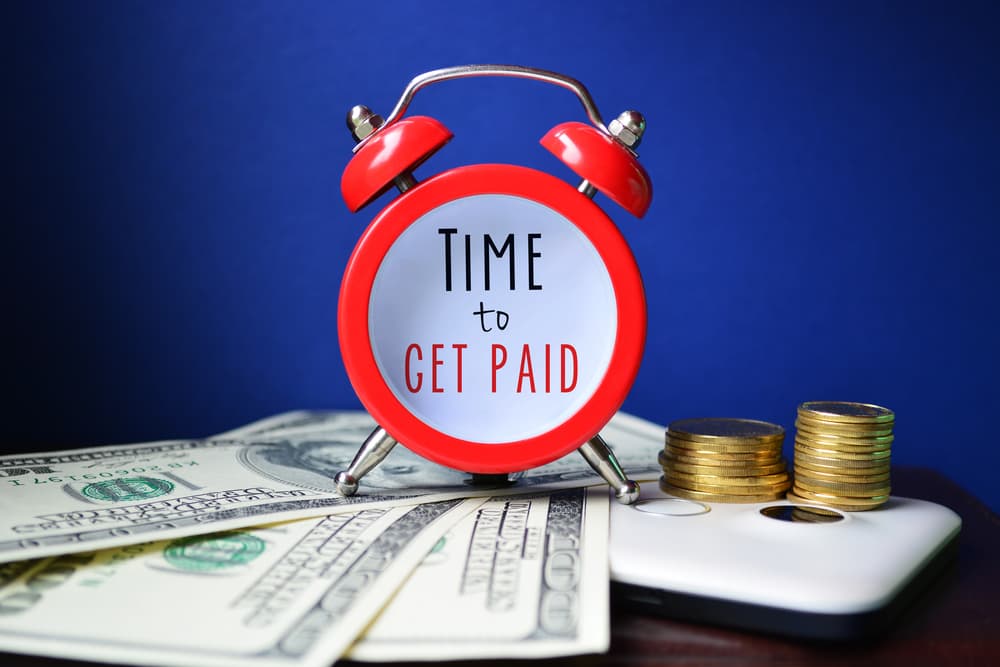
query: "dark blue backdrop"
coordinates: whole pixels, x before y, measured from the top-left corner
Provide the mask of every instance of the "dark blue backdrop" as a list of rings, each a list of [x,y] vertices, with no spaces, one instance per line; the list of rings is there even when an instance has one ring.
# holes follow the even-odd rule
[[[339,199],[339,177],[353,146],[342,124],[346,108],[361,102],[387,113],[409,78],[428,69],[470,62],[513,62],[562,71],[585,81],[607,117],[633,106],[647,114],[649,127],[641,152],[657,193],[648,218],[637,222],[599,196],[632,243],[647,285],[651,327],[645,361],[625,409],[659,422],[695,415],[751,416],[790,425],[799,401],[841,398],[882,403],[898,412],[894,462],[937,467],[1000,509],[1000,491],[992,483],[1000,462],[995,441],[998,407],[995,319],[998,253],[998,9],[987,3],[683,3],[601,2],[387,3],[171,2],[25,3],[10,15],[14,52],[5,98],[13,147],[13,209],[5,225],[9,333],[4,451],[209,434],[280,410],[357,405],[338,356],[335,310],[341,272],[355,241],[377,207],[352,217]],[[583,118],[578,103],[564,91],[526,82],[478,80],[440,85],[419,96],[411,111],[437,116],[457,138],[416,175],[483,160],[524,164],[572,178],[536,141],[555,122]]]

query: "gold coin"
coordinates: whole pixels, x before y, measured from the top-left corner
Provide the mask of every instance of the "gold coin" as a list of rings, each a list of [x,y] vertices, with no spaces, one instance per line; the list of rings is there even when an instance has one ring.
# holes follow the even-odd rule
[[[894,423],[894,414],[891,410],[877,405],[852,402],[828,401],[811,401],[802,403],[798,408],[799,414],[805,413],[810,416],[829,421],[840,421],[850,423],[866,422],[873,423]]]
[[[836,420],[829,420],[815,414],[800,412],[796,415],[796,421],[804,423],[807,425],[811,424],[817,427],[828,428],[836,430],[857,431],[863,432],[878,431],[892,431],[894,428],[894,422],[848,422]]]
[[[802,438],[816,441],[829,443],[833,445],[848,447],[859,447],[886,448],[890,447],[894,440],[894,435],[882,436],[848,436],[826,432],[820,432],[802,428],[798,428],[795,433],[795,438]]]
[[[821,456],[814,456],[796,449],[793,460],[795,464],[811,468],[818,467],[822,470],[832,469],[852,472],[846,474],[877,474],[887,471],[890,465],[890,459],[864,460],[858,460],[839,458],[833,458]]]
[[[851,475],[861,475],[880,474],[890,471],[891,459],[881,459],[872,461],[839,459],[812,456],[796,450],[793,454],[793,464],[824,472],[840,472]]]
[[[873,504],[868,507],[853,505],[849,506],[827,501],[820,501],[809,499],[795,495],[793,491],[789,491],[786,495],[786,500],[793,503],[813,507],[817,505],[821,505],[844,511],[864,511],[876,509],[884,503]]]
[[[831,449],[822,449],[815,447],[808,443],[796,439],[794,450],[797,454],[798,452],[817,457],[861,461],[878,461],[891,459],[891,450],[882,450],[867,452],[848,452]]]
[[[797,438],[795,442],[811,449],[838,452],[844,454],[850,454],[887,456],[891,456],[891,448],[855,447],[851,447],[841,446],[824,441],[818,441],[807,439]]]
[[[718,440],[713,442],[693,441],[668,434],[665,442],[672,447],[693,451],[720,453],[751,453],[780,451],[783,441],[751,442],[747,441],[729,442]]]
[[[877,437],[893,435],[893,428],[889,425],[880,424],[868,425],[852,425],[830,422],[820,422],[800,416],[795,422],[796,429],[847,437]]]
[[[781,452],[750,453],[744,452],[702,452],[677,448],[669,444],[664,448],[667,455],[687,463],[706,465],[712,465],[722,462],[751,462],[757,464],[768,464],[778,462],[781,458]]]
[[[770,492],[751,495],[740,495],[712,493],[690,490],[674,486],[661,477],[659,483],[660,489],[666,493],[678,497],[694,500],[723,503],[742,503],[746,504],[775,501],[784,497],[785,492]]]
[[[816,446],[802,442],[797,441],[793,452],[799,452],[819,457],[846,460],[877,461],[887,461],[891,459],[891,450],[869,451],[848,451]]]
[[[793,484],[793,493],[802,497],[841,503],[847,505],[863,505],[876,502],[884,502],[889,498],[889,493],[879,494],[874,494],[867,496],[854,496],[838,493],[831,491],[814,491],[803,488],[797,484]]]
[[[797,463],[794,467],[794,471],[797,476],[801,475],[816,480],[825,480],[833,482],[839,481],[845,483],[871,483],[888,481],[890,477],[890,473],[887,466],[885,472],[861,475],[845,474],[838,472],[823,471],[812,469],[805,467]]]
[[[892,449],[866,449],[863,447],[853,447],[849,449],[846,447],[833,447],[829,443],[821,442],[814,442],[810,440],[796,440],[795,444],[807,449],[811,449],[822,452],[834,452],[838,454],[873,457],[889,458],[892,454]],[[829,454],[830,458],[835,458],[833,454]]]
[[[723,485],[691,482],[685,479],[666,474],[662,477],[673,486],[689,490],[727,495],[756,495],[764,493],[775,493],[788,490],[792,485],[790,479],[781,484],[771,485],[752,485],[748,486],[732,485]]]
[[[880,496],[868,498],[846,498],[835,494],[823,493],[816,493],[794,486],[792,493],[799,498],[809,501],[818,502],[835,508],[853,511],[862,511],[868,509],[873,509],[885,503],[888,499],[889,495]]]
[[[892,440],[880,440],[860,438],[845,439],[837,438],[830,438],[803,431],[796,431],[793,441],[802,441],[813,444],[818,448],[835,449],[845,451],[880,451],[892,449]]]
[[[767,442],[784,439],[784,430],[781,426],[762,421],[736,418],[695,418],[675,421],[668,425],[666,433],[668,437],[678,437],[695,442],[726,442],[731,444]]]
[[[754,488],[778,486],[789,482],[790,478],[787,472],[784,472],[761,476],[742,476],[730,477],[726,476],[694,474],[665,469],[665,474],[670,482],[685,488],[701,488],[705,485]]]
[[[727,476],[755,476],[773,474],[787,471],[787,466],[784,461],[766,466],[730,465],[707,466],[703,465],[694,465],[677,462],[661,454],[660,463],[663,468],[677,471],[682,473]]]
[[[846,497],[857,497],[868,498],[890,494],[890,484],[886,481],[881,482],[856,484],[826,481],[796,476],[794,484],[798,487],[817,493],[828,493]]]

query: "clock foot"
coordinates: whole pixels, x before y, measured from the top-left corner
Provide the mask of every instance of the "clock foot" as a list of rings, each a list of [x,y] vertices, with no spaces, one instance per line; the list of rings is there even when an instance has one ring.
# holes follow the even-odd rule
[[[374,468],[384,459],[398,442],[382,428],[377,426],[364,442],[347,469],[338,473],[335,477],[335,481],[338,492],[345,496],[351,496],[356,493],[360,479]]]
[[[615,499],[624,504],[633,504],[639,499],[639,485],[634,481],[627,478],[613,452],[599,434],[579,447],[579,451],[592,468],[615,490]]]
[[[356,492],[358,488],[358,480],[354,477],[345,471],[340,471],[335,477],[336,488],[338,492],[345,496],[353,496]]]

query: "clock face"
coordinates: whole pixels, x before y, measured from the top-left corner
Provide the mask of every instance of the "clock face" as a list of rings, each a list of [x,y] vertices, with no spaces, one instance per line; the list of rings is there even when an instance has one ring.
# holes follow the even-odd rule
[[[645,311],[641,285],[634,259],[614,225],[596,205],[561,180],[540,172],[506,165],[483,165],[453,170],[424,182],[389,205],[375,220],[359,242],[345,272],[339,309],[341,346],[346,367],[359,397],[381,426],[403,444],[435,461],[472,472],[511,472],[539,465],[561,456],[594,435],[621,405],[637,371],[645,330]]]
[[[376,365],[394,396],[410,413],[433,428],[459,439],[488,443],[512,442],[545,434],[575,414],[600,385],[610,362],[618,322],[610,275],[594,245],[569,219],[539,203],[513,195],[481,194],[450,201],[420,216],[400,235],[385,256],[375,276],[369,303],[369,333]]]

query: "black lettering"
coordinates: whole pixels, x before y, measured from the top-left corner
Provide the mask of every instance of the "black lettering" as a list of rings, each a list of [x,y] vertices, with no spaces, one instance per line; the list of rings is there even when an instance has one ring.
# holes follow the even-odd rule
[[[479,316],[481,325],[482,332],[488,332],[492,330],[492,327],[487,327],[485,323],[485,315],[488,314],[494,313],[494,310],[486,310],[483,302],[481,300],[479,304],[480,309],[472,314]],[[505,324],[506,327],[506,321]]]
[[[472,280],[471,257],[471,236],[467,234],[464,236],[465,248],[465,283],[467,292],[472,290]]]
[[[452,262],[451,243],[451,236],[459,231],[455,228],[439,228],[437,233],[445,235],[444,244],[445,281],[445,287],[446,291],[452,291],[452,281],[451,266]]]
[[[484,290],[490,290],[490,253],[500,260],[509,250],[509,290],[515,290],[515,272],[514,233],[506,235],[503,245],[498,249],[494,243],[492,237],[488,234],[484,235],[483,253],[484,259]]]
[[[542,284],[536,284],[534,280],[534,259],[542,256],[541,252],[535,252],[533,240],[541,238],[541,233],[529,233],[527,242],[528,250],[528,274],[529,290],[542,290]]]

